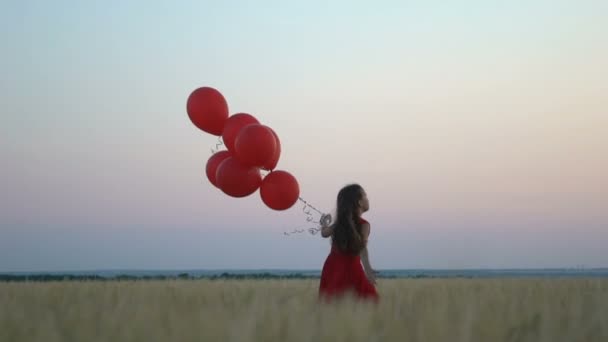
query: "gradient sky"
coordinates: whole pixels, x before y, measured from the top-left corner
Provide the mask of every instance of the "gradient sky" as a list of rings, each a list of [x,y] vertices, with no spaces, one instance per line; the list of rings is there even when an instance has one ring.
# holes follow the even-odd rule
[[[265,208],[258,193],[244,199],[232,199],[209,185],[203,168],[217,139],[193,127],[184,109],[189,93],[199,86],[214,86],[226,96],[231,113],[249,112],[278,132],[284,150],[278,167],[292,172],[300,182],[302,196],[322,210],[333,211],[337,192],[345,183],[358,182],[367,190],[372,208],[365,216],[371,222],[370,255],[374,268],[608,267],[608,1],[470,1],[447,3],[440,1],[334,1],[270,2],[246,1],[7,1],[0,3],[0,159],[0,271],[13,271],[135,268],[158,269],[189,268],[321,268],[330,242],[312,235],[285,236],[282,232],[308,227],[300,205],[282,213]]]

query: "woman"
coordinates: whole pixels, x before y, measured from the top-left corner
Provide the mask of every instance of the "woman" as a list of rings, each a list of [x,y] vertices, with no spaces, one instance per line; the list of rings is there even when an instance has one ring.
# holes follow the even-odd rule
[[[364,189],[359,184],[351,184],[341,189],[337,197],[337,206],[336,221],[330,225],[322,224],[321,231],[322,237],[331,237],[332,243],[331,251],[324,264],[321,276],[319,291],[319,296],[326,300],[344,295],[345,293],[352,292],[359,298],[378,300],[378,295],[374,286],[375,282],[375,275],[369,261],[367,243],[370,232],[370,224],[360,216],[369,209],[369,203]],[[325,221],[322,217],[321,222]]]

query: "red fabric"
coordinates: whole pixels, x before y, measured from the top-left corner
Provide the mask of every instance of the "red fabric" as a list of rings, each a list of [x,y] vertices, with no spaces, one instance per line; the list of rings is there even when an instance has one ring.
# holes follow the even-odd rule
[[[333,298],[338,297],[348,292],[353,292],[358,298],[369,299],[378,301],[379,297],[373,284],[369,282],[362,266],[360,256],[342,252],[333,244],[331,250],[325,262],[322,270],[319,291],[319,295],[321,299],[329,300]],[[367,223],[362,218],[361,221]]]

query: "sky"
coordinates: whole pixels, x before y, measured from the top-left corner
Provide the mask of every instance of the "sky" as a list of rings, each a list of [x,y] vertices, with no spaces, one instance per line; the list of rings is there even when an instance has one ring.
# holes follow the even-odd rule
[[[244,199],[231,198],[212,186],[205,177],[205,164],[217,139],[192,125],[185,110],[188,94],[200,86],[213,86],[226,97],[230,113],[247,112],[275,130],[281,140],[282,154],[277,168],[291,172],[299,181],[302,197],[324,212],[333,212],[339,188],[355,181],[367,190],[371,209],[364,215],[371,224],[370,257],[373,268],[489,268],[608,267],[608,42],[608,3],[604,1],[375,1],[111,1],[4,1],[0,5],[0,272],[113,269],[258,269],[265,268],[320,269],[329,250],[329,240],[308,234],[283,235],[285,231],[310,227],[299,203],[287,211],[274,211],[264,206],[258,192]]]

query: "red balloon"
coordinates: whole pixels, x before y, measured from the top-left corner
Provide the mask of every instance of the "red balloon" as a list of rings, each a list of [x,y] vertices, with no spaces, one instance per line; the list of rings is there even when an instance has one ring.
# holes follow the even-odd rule
[[[260,194],[263,202],[270,208],[276,210],[285,210],[290,208],[298,201],[300,192],[298,183],[295,177],[286,171],[273,171],[264,178],[260,188]]]
[[[233,157],[228,157],[219,165],[216,174],[216,181],[220,189],[226,194],[233,197],[245,197],[255,192],[260,186],[262,179],[259,168],[253,167],[248,167],[243,165]]]
[[[270,130],[273,134],[275,138],[276,142],[276,147],[275,152],[273,156],[268,162],[264,164],[262,168],[269,171],[275,169],[277,165],[280,158],[281,152],[281,146],[280,141],[277,134],[269,127]]]
[[[192,92],[188,98],[187,103],[187,112],[193,124],[200,129],[206,132],[217,136],[221,135],[228,115],[228,106],[226,101],[222,94],[214,88],[208,87],[200,87]]]
[[[252,124],[244,127],[238,134],[235,145],[235,156],[244,165],[249,166],[262,167],[271,161],[276,152],[276,139],[270,128],[266,126],[258,124]]]
[[[229,151],[234,154],[235,152],[235,142],[238,135],[241,129],[246,126],[252,124],[259,124],[259,122],[256,118],[249,114],[245,113],[238,113],[229,117],[226,122],[222,134],[222,138],[224,143]]]
[[[214,186],[219,188],[216,179],[216,175],[218,167],[223,161],[231,156],[231,152],[223,150],[225,151],[220,151],[212,155],[208,160],[206,166],[206,174],[208,179]]]

